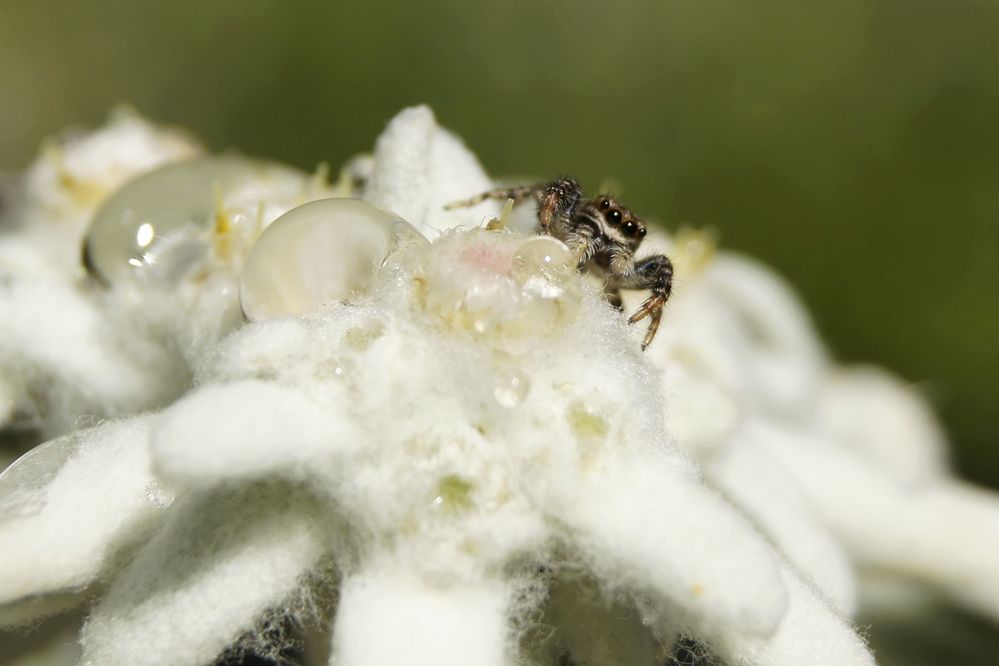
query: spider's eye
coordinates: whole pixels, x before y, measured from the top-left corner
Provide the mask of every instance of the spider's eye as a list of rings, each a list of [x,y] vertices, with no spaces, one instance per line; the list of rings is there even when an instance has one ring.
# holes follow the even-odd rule
[[[607,199],[603,199],[600,203],[600,207],[603,211],[604,210],[608,209],[610,205],[610,201]]]
[[[638,230],[637,224],[634,221],[630,220],[624,224],[623,228],[623,232],[625,235],[630,237],[635,235]]]
[[[641,238],[645,237],[647,233],[647,228],[643,226],[638,228],[638,237]]]
[[[608,221],[613,225],[617,225],[621,223],[622,215],[620,211],[616,209],[610,211],[607,215]]]

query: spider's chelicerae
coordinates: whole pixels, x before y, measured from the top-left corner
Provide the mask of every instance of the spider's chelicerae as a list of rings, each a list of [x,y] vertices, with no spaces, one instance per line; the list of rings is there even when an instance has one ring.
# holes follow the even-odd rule
[[[578,267],[604,278],[604,290],[607,300],[617,308],[621,309],[620,289],[650,290],[651,294],[629,319],[630,324],[649,317],[650,323],[641,348],[646,349],[656,335],[664,306],[670,296],[673,271],[672,263],[665,255],[654,255],[636,260],[634,256],[648,230],[639,218],[609,195],[601,194],[587,201],[579,184],[572,178],[560,178],[547,183],[488,191],[468,199],[448,204],[447,209],[472,206],[489,199],[511,199],[517,204],[529,199],[536,200],[538,207],[538,231],[564,242],[578,258]]]

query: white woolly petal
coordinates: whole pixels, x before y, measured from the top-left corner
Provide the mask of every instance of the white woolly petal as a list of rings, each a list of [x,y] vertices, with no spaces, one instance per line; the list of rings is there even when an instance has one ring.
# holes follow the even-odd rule
[[[154,466],[158,473],[186,484],[205,486],[225,480],[258,477],[268,473],[305,475],[311,467],[326,467],[335,462],[344,449],[355,444],[359,437],[346,421],[343,411],[338,405],[320,405],[298,390],[259,380],[247,380],[231,384],[206,387],[186,397],[165,411],[151,436],[151,448]]]
[[[823,602],[786,567],[782,571],[785,587],[789,593],[787,611],[773,635],[765,638],[730,633],[708,642],[726,662],[736,666],[875,666],[874,658],[864,643],[847,623],[825,606]]]
[[[38,224],[17,229],[12,232],[0,233],[0,276],[34,277],[34,278],[67,282],[78,276],[82,268],[79,260],[80,250],[79,231],[70,232],[61,226],[53,224]]]
[[[788,413],[798,411],[813,398],[826,368],[827,359],[821,343],[801,302],[782,278],[759,262],[738,255],[722,253],[706,271],[704,278],[715,298],[720,300],[736,317],[742,339],[744,359],[753,374],[754,380],[746,397],[766,409]]]
[[[14,388],[15,410],[40,419],[45,434],[57,435],[70,429],[80,416],[102,416],[136,411],[156,404],[175,390],[184,378],[171,370],[164,352],[146,339],[122,337],[100,310],[97,303],[69,284],[16,280],[0,285],[0,321],[4,321],[4,333],[0,340],[0,370],[7,385]]]
[[[831,438],[878,465],[884,472],[906,482],[916,482],[938,478],[947,474],[946,436],[926,401],[917,391],[879,368],[859,366],[839,369],[830,376],[820,397],[818,418],[820,427]]]
[[[766,428],[766,445],[771,455],[799,479],[804,490],[827,522],[861,565],[928,584],[975,610],[999,620],[999,560],[995,555],[999,550],[999,498],[993,493],[950,482],[913,486],[905,485],[853,453],[819,440],[800,438],[771,426]]]
[[[95,202],[133,175],[149,170],[165,162],[192,156],[200,150],[197,144],[188,134],[175,129],[155,127],[129,108],[120,108],[114,112],[105,126],[94,131],[71,136],[38,159],[28,171],[28,190],[33,198],[51,207],[77,205]]]
[[[258,485],[187,496],[174,510],[168,523],[114,581],[106,597],[98,604],[81,633],[84,666],[196,666],[214,661],[215,657],[261,621],[268,610],[281,610],[318,564],[327,545],[316,504],[280,485]]]
[[[664,369],[677,362],[683,363],[698,379],[717,383],[724,391],[734,394],[742,408],[791,415],[807,411],[814,401],[827,368],[826,355],[801,304],[784,282],[770,270],[755,261],[732,254],[721,253],[699,274],[688,276],[678,274],[676,294],[667,307],[665,321],[655,343],[648,350],[651,359]],[[694,424],[681,424],[695,437],[684,436],[700,448],[719,426],[709,419],[701,435]],[[635,307],[643,294],[628,292],[628,309]],[[732,423],[723,410],[723,424]],[[720,404],[719,398],[709,395],[709,399]]]
[[[407,108],[392,119],[375,145],[373,168],[364,198],[379,207],[401,216],[431,240],[442,231],[459,226],[476,227],[490,216],[498,214],[499,204],[490,202],[471,209],[443,210],[446,204],[469,197],[492,188],[492,184],[475,157],[456,136],[439,126],[432,111],[425,106]]]
[[[757,443],[752,432],[741,433],[728,449],[704,468],[710,484],[720,490],[743,510],[810,582],[814,584],[841,615],[850,616],[856,611],[857,597],[855,575],[847,556],[840,544],[825,530],[819,518],[793,480],[767,457],[766,450]]]
[[[563,522],[576,533],[572,546],[584,552],[598,577],[628,586],[647,586],[676,606],[687,627],[714,623],[756,635],[767,635],[775,629],[787,605],[775,558],[766,543],[732,509],[710,491],[651,455],[620,460],[582,481],[577,494],[555,510],[552,519]]]
[[[372,567],[345,579],[342,586],[333,632],[331,666],[386,666],[390,664],[405,664],[409,666],[503,666],[510,663],[508,643],[510,634],[506,612],[512,590],[496,582],[486,580],[476,584],[426,581],[394,566]]]
[[[111,423],[49,442],[36,448],[0,475],[0,607],[30,597],[74,590],[85,586],[105,572],[121,549],[146,537],[161,515],[160,508],[170,497],[158,488],[149,473],[146,442],[150,416]],[[39,614],[50,610],[39,604]]]
[[[703,462],[713,455],[727,446],[743,418],[745,409],[734,390],[722,383],[712,369],[710,360],[700,350],[701,345],[688,342],[677,344],[663,340],[663,347],[659,350],[650,349],[646,352],[662,371],[662,385],[666,395],[665,416],[671,432],[683,449]]]

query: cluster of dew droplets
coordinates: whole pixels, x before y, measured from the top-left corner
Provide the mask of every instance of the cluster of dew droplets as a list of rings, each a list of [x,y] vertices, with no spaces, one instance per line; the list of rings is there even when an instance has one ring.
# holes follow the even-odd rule
[[[312,312],[326,304],[358,298],[370,292],[381,269],[391,266],[397,279],[407,280],[414,286],[417,303],[436,323],[477,336],[541,331],[572,318],[578,298],[566,284],[566,276],[574,274],[575,264],[569,249],[555,238],[543,237],[522,238],[518,235],[477,230],[445,235],[430,248],[430,244],[414,227],[395,215],[354,199],[324,199],[293,209],[268,226],[243,264],[239,296],[245,317],[251,321]],[[513,380],[501,393],[518,393],[517,383]]]
[[[576,260],[566,245],[551,237],[527,237],[504,231],[472,230],[445,234],[432,245],[410,225],[397,216],[355,199],[324,199],[295,208],[267,227],[243,265],[240,287],[241,306],[248,321],[259,321],[277,317],[306,315],[332,303],[359,299],[372,292],[378,279],[397,293],[409,294],[431,335],[455,335],[482,343],[496,358],[493,370],[493,398],[501,407],[512,409],[525,400],[530,388],[526,377],[509,360],[518,356],[514,348],[573,321],[578,311],[580,280],[575,270]]]
[[[84,250],[90,272],[105,284],[153,289],[171,288],[183,281],[194,282],[207,261],[236,256],[231,262],[239,272],[239,303],[246,321],[310,314],[328,304],[356,299],[370,292],[381,269],[390,264],[396,279],[419,285],[415,300],[438,324],[479,337],[522,339],[547,332],[572,320],[579,306],[578,281],[565,279],[575,274],[576,260],[566,246],[552,237],[524,237],[501,230],[445,234],[429,252],[430,243],[414,227],[396,215],[357,199],[318,199],[293,208],[262,229],[262,213],[254,219],[244,210],[234,217],[222,202],[238,200],[240,189],[251,191],[261,206],[270,189],[287,191],[290,180],[304,181],[306,175],[283,165],[232,156],[215,156],[165,166],[132,181],[115,193],[96,214]],[[496,399],[501,405],[512,406],[522,400],[527,389],[522,379],[505,375],[497,380]]]

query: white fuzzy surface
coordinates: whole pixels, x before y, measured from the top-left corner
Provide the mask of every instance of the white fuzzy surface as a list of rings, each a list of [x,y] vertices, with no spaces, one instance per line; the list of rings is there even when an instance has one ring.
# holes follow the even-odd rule
[[[257,629],[267,610],[282,611],[324,554],[326,545],[320,515],[311,499],[285,487],[262,484],[186,496],[179,501],[168,523],[116,577],[107,594],[94,609],[81,634],[83,666],[171,665],[208,663],[247,632]]]
[[[0,410],[0,422],[25,421],[37,427],[47,436],[54,436],[73,429],[81,418],[133,413],[168,400],[180,390],[188,379],[186,374],[162,346],[140,335],[132,336],[108,318],[99,296],[74,284],[56,280],[14,280],[0,283],[0,320],[5,322],[4,333],[0,340],[0,381],[7,397],[5,409]]]
[[[149,474],[146,440],[150,422],[149,416],[123,420],[73,434],[38,447],[5,471],[0,480],[3,496],[0,512],[0,608],[15,623],[31,619],[31,608],[36,605],[40,615],[50,609],[37,602],[39,597],[78,591],[105,574],[120,552],[144,538],[157,524],[171,495]],[[25,606],[27,613],[17,612],[18,603]]]
[[[788,608],[775,632],[763,640],[757,637],[728,634],[708,642],[727,663],[737,666],[780,666],[789,665],[830,666],[874,666],[874,656],[848,623],[830,611],[819,597],[791,573],[790,569],[784,568],[782,572],[788,594]]]
[[[509,646],[508,607],[511,590],[499,582],[486,580],[476,584],[453,584],[427,581],[410,573],[398,562],[378,564],[349,577],[343,582],[333,632],[331,664],[357,666],[383,666],[389,664],[408,664],[414,666],[503,666],[510,663]]]
[[[835,370],[825,383],[819,405],[818,420],[821,431],[828,437],[876,466],[885,473],[905,483],[922,484],[948,476],[946,436],[924,397],[913,387],[905,384],[885,371],[874,367],[848,367]]]
[[[709,463],[706,471],[713,484],[750,517],[797,569],[817,588],[840,614],[851,617],[857,608],[857,584],[853,568],[845,549],[809,507],[806,494],[798,485],[798,481],[785,470],[775,465],[752,431],[740,432],[735,443]]]
[[[475,157],[458,137],[439,126],[432,111],[426,105],[405,109],[394,118],[376,142],[370,176],[363,197],[374,205],[399,215],[432,240],[443,231],[460,226],[468,228],[478,226],[499,211],[499,203],[489,202],[471,209],[444,210],[444,205],[493,188],[493,184]]]
[[[778,564],[764,542],[730,508],[693,480],[650,456],[609,462],[594,479],[584,478],[582,486],[566,499],[565,505],[556,505],[556,515],[573,534],[573,542],[602,580],[616,580],[663,595],[672,607],[682,609],[680,621],[695,630],[708,626],[727,626],[740,633],[767,636],[775,630],[786,609],[786,593],[778,575]],[[712,556],[716,552],[726,553],[724,558]]]
[[[170,408],[157,425],[152,436],[151,447],[157,473],[177,484],[195,487],[209,487],[225,479],[253,480],[286,469],[288,477],[297,479],[307,476],[311,465],[333,462],[341,449],[357,445],[360,437],[336,410],[317,403],[301,392],[284,386],[257,380],[246,380],[222,386],[209,386],[184,398]],[[293,440],[288,433],[292,429],[297,433]]]
[[[843,451],[823,439],[805,437],[782,428],[761,424],[769,454],[801,479],[808,498],[861,565],[883,575],[888,572],[899,578],[922,582],[979,612],[999,620],[999,563],[995,556],[999,543],[999,503],[994,494],[952,481],[921,485],[906,484],[868,464],[864,458]]]

